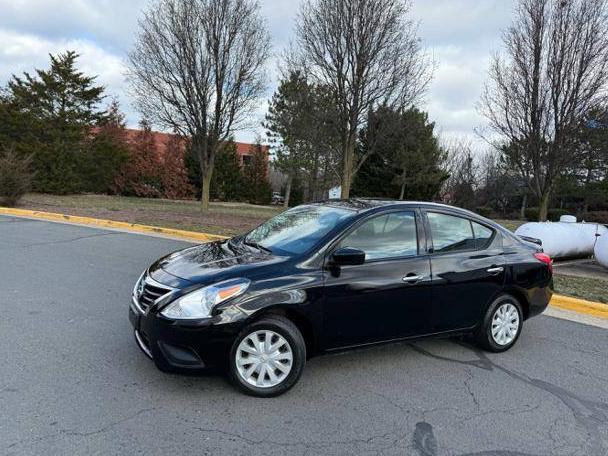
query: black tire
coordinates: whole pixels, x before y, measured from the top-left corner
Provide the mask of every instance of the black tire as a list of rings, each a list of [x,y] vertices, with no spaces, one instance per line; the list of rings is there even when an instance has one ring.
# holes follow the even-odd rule
[[[517,299],[508,294],[503,294],[494,300],[488,308],[481,324],[475,329],[474,336],[477,344],[487,351],[496,352],[503,352],[511,348],[517,341],[521,333],[523,326],[523,314],[521,305]],[[503,344],[499,344],[494,338],[492,334],[492,323],[495,314],[502,305],[511,304],[516,308],[518,314],[519,322],[516,335],[509,343]]]
[[[306,360],[306,345],[303,336],[295,324],[285,317],[272,315],[253,322],[242,330],[239,335],[235,340],[229,354],[229,372],[232,382],[243,391],[247,394],[259,397],[273,397],[283,394],[295,385],[301,376]],[[271,330],[285,339],[291,348],[292,356],[292,360],[291,369],[285,378],[279,384],[268,387],[261,387],[255,386],[247,382],[241,375],[238,370],[237,363],[237,352],[239,345],[246,337],[255,332],[261,330]]]

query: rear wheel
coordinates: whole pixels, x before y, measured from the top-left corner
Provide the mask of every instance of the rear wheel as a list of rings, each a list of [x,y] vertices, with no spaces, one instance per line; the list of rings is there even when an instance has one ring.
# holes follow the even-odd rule
[[[289,319],[279,316],[270,316],[257,321],[246,327],[235,341],[230,353],[230,374],[233,382],[247,394],[263,397],[270,397],[279,395],[290,389],[300,378],[306,359],[306,351],[304,339],[296,326]]]
[[[475,332],[475,337],[479,345],[485,349],[494,352],[502,352],[507,350],[515,344],[521,333],[523,322],[523,314],[521,306],[517,299],[510,295],[505,294],[500,296],[490,305],[482,322]]]

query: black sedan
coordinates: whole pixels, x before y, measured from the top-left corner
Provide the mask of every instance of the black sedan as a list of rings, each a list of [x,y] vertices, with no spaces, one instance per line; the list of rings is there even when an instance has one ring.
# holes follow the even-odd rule
[[[354,199],[302,205],[274,217],[243,236],[188,248],[160,259],[144,272],[134,288],[129,314],[138,346],[164,371],[194,371],[212,367],[227,368],[234,383],[251,395],[274,396],[289,390],[298,380],[308,357],[318,354],[365,345],[435,335],[471,334],[483,348],[496,352],[506,351],[516,343],[525,320],[544,311],[552,295],[551,259],[536,245],[518,237],[496,223],[465,210],[438,204]]]

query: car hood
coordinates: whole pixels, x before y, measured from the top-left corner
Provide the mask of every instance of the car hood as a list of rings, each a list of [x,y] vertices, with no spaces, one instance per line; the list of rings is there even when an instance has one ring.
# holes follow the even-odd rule
[[[182,287],[188,283],[177,283],[185,281],[191,283],[204,284],[213,283],[235,277],[244,277],[251,278],[261,267],[270,266],[286,260],[284,257],[279,257],[256,249],[234,240],[220,241],[199,245],[175,252],[157,261],[149,270],[154,279],[171,286]]]

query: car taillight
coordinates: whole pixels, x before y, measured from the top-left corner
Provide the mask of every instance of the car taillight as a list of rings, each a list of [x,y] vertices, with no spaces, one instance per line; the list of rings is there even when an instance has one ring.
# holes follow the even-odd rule
[[[534,257],[546,264],[551,272],[552,272],[552,261],[549,255],[542,253],[534,253]]]

